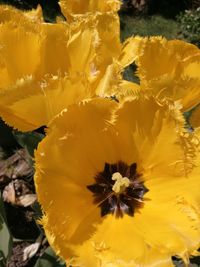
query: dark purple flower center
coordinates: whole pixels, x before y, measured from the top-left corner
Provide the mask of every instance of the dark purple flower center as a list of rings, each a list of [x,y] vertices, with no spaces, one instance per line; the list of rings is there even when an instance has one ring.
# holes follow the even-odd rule
[[[101,209],[101,216],[104,216],[108,214],[113,214],[118,218],[124,216],[122,215],[127,214],[130,216],[134,216],[135,210],[143,206],[143,196],[148,190],[144,185],[141,179],[141,175],[137,173],[137,165],[138,164],[134,163],[129,166],[125,163],[121,161],[115,164],[111,164],[105,163],[104,170],[96,174],[95,178],[95,183],[86,187],[93,193],[94,197],[94,204],[97,204]]]

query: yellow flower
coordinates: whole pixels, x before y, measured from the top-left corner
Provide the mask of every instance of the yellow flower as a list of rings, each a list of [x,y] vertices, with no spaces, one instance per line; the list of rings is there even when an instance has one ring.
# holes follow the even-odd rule
[[[57,253],[63,257],[69,265],[87,267],[131,267],[138,266],[148,267],[152,266],[163,267],[173,266],[171,256],[176,255],[188,263],[188,257],[197,251],[200,241],[200,211],[199,206],[200,196],[199,189],[200,183],[199,172],[193,173],[193,163],[198,143],[196,138],[183,130],[184,121],[179,110],[150,98],[130,99],[121,105],[109,99],[98,98],[69,107],[68,111],[63,111],[51,124],[46,137],[39,145],[36,155],[36,170],[35,181],[37,193],[45,215],[41,220],[50,243]]]
[[[96,94],[106,95],[106,92],[109,88],[109,95],[114,94],[115,90],[120,87],[119,80],[121,83],[121,68],[117,67],[117,64],[113,65],[114,58],[118,56],[121,50],[119,35],[119,20],[117,15],[109,14],[98,14],[95,16],[89,16],[83,21],[75,22],[72,24],[39,24],[35,25],[31,23],[16,25],[9,23],[0,24],[0,40],[1,44],[0,53],[0,114],[7,123],[23,131],[33,130],[43,125],[47,125],[52,118],[69,105],[86,98],[91,97]],[[127,87],[132,86],[125,82],[123,86]],[[13,42],[16,46],[13,50]]]
[[[49,121],[63,109],[74,103],[83,99],[97,95],[105,97],[114,96],[120,98],[139,91],[138,85],[122,80],[122,70],[136,59],[136,51],[140,42],[134,41],[134,50],[130,53],[126,53],[130,46],[133,48],[132,44],[129,40],[121,44],[119,38],[119,19],[117,14],[109,13],[98,13],[95,15],[89,15],[83,21],[79,21],[68,24],[40,24],[26,23],[17,25],[9,22],[0,25],[0,40],[1,44],[0,51],[0,113],[2,118],[10,125],[22,131],[28,131],[33,130],[49,123]],[[15,43],[15,49],[13,49],[13,43]]]
[[[174,101],[179,100],[183,106],[183,111],[186,111],[190,109],[200,102],[200,89],[199,91],[200,83],[200,50],[194,45],[178,40],[174,40],[168,41],[164,38],[160,37],[142,38],[137,37],[129,39],[132,44],[137,43],[137,51],[135,52],[137,55],[136,61],[137,69],[137,74],[140,80],[141,90],[147,91],[151,94],[157,95],[161,98],[168,98],[174,100]],[[136,48],[130,45],[127,54]]]

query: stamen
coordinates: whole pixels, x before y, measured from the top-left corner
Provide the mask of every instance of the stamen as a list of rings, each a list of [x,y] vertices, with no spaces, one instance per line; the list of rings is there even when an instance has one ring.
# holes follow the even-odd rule
[[[114,185],[113,184],[112,189],[116,194],[120,194],[124,192],[127,187],[129,187],[130,183],[130,180],[126,177],[122,177],[122,176],[119,172],[115,172],[112,176],[112,180],[116,181]]]

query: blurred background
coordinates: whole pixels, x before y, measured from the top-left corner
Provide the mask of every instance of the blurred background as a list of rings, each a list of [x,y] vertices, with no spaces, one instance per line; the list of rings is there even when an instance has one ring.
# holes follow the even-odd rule
[[[123,3],[121,11],[122,29],[122,37],[123,39],[132,34],[138,34],[143,36],[156,35],[162,35],[169,39],[173,39],[177,38],[186,40],[197,45],[200,45],[200,0],[123,0]]]

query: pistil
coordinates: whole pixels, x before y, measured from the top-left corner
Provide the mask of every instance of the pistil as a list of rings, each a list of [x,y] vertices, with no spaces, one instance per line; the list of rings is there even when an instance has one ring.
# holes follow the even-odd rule
[[[125,190],[128,186],[129,188],[130,182],[129,178],[125,177],[121,177],[123,176],[118,172],[115,172],[112,176],[112,180],[115,181],[114,185],[112,186],[112,190],[117,194],[122,194]]]

